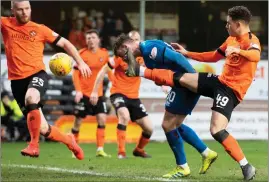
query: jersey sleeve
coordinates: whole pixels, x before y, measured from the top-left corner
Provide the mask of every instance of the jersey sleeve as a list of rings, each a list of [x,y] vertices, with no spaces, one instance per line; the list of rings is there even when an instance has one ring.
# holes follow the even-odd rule
[[[57,42],[60,38],[60,36],[55,32],[46,26],[45,25],[41,25],[42,27],[42,31],[44,35],[44,41],[50,43],[57,43]]]
[[[250,42],[250,46],[249,46],[248,50],[256,50],[261,51],[261,47],[260,44],[259,39],[255,37],[256,38],[252,38]]]
[[[225,55],[225,51],[227,47],[227,40],[230,38],[228,37],[225,41],[217,50],[218,53],[225,57],[227,57]]]
[[[152,41],[145,41],[140,44],[140,48],[142,52],[143,56],[144,57],[148,57],[152,60],[153,60],[157,62],[163,62],[163,58],[164,52],[166,48],[166,46],[163,42],[159,41],[155,40],[157,41],[150,40]]]

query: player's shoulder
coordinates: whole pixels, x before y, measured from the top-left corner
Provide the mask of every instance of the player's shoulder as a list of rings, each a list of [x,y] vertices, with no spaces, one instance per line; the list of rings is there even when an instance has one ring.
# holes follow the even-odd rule
[[[86,48],[87,47],[83,48],[78,51],[79,53],[80,54],[81,54],[85,53],[88,49]]]
[[[99,49],[101,54],[104,55],[108,55],[109,53],[107,49],[105,48],[101,48]]]
[[[250,34],[250,40],[253,39],[251,40],[259,41],[259,39],[255,34],[251,33]]]
[[[1,16],[1,24],[4,25],[12,22],[15,21],[15,17],[7,17]]]
[[[228,43],[233,41],[237,38],[236,37],[230,36],[224,41]]]

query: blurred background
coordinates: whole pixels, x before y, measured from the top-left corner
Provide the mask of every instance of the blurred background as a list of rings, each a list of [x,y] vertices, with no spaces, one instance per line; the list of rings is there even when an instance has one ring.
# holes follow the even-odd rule
[[[238,106],[233,114],[229,131],[233,133],[236,138],[243,139],[267,139],[268,131],[268,19],[268,2],[264,1],[232,1],[195,1],[191,2],[183,1],[93,1],[31,1],[32,11],[32,21],[46,25],[62,36],[68,39],[79,49],[86,47],[84,32],[93,28],[98,30],[102,40],[101,47],[108,49],[112,60],[113,58],[112,47],[116,37],[122,33],[127,33],[132,30],[139,30],[143,40],[154,39],[159,39],[169,42],[177,42],[185,46],[190,51],[209,51],[217,49],[225,40],[228,34],[225,28],[227,11],[231,7],[237,5],[247,6],[253,14],[251,25],[251,31],[259,38],[262,47],[261,60],[258,66],[255,79],[244,101]],[[50,124],[55,124],[60,127],[62,131],[69,132],[73,121],[72,113],[74,108],[74,88],[71,77],[57,78],[52,75],[46,95],[43,99],[46,104],[43,109],[46,117]],[[14,120],[14,112],[8,112],[13,108],[5,108],[2,104],[3,99],[13,100],[10,90],[10,83],[7,79],[7,69],[3,42],[1,38],[1,78],[2,92],[1,99],[2,139],[7,141],[28,140],[27,128],[23,128],[25,121],[22,115],[17,114]],[[164,109],[165,95],[158,86],[147,80],[143,80],[140,89],[140,96],[145,105],[154,124],[154,133],[151,140],[165,140],[161,125]],[[205,98],[201,98],[193,114],[187,118],[186,123],[193,127],[203,139],[212,139],[208,131],[212,100]],[[88,117],[85,122],[84,127],[81,131],[82,140],[86,142],[95,141],[95,134],[89,134],[89,130],[95,131],[96,125],[94,118]],[[197,71],[207,71],[220,74],[224,61],[214,64],[202,64],[190,60]],[[63,50],[47,44],[45,50],[44,60],[46,66],[52,54]],[[10,2],[4,0],[1,4],[1,16],[11,16]],[[106,78],[104,84],[104,91],[108,99],[110,83]],[[137,136],[129,131],[130,141],[136,140],[140,132],[137,132]],[[108,135],[108,141],[114,141],[116,135],[114,131],[114,135]],[[110,107],[110,115],[115,118],[114,110]],[[116,128],[116,123],[111,121],[111,126]],[[69,115],[67,119],[63,119],[63,115]],[[2,113],[4,107],[6,111]]]

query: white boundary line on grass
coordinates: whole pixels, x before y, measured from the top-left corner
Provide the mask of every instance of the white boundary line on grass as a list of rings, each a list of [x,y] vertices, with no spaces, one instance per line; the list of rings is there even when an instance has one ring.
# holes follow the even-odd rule
[[[62,168],[47,166],[30,165],[14,164],[1,164],[2,167],[19,168],[31,169],[40,170],[44,170],[57,172],[66,173],[78,174],[87,175],[97,176],[106,177],[114,177],[130,179],[138,180],[155,181],[171,181],[186,182],[190,180],[182,179],[174,180],[161,178],[155,177],[149,177],[137,176],[139,177],[131,176],[120,176],[107,173],[99,173],[91,171],[81,170],[75,170]],[[3,178],[3,175],[2,176]]]

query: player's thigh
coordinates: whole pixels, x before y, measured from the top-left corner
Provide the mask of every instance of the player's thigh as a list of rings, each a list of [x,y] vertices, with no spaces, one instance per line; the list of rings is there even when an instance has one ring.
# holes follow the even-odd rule
[[[186,73],[181,77],[180,81],[180,85],[188,89],[193,92],[197,93],[198,85],[198,73]]]
[[[14,98],[17,102],[25,117],[26,115],[27,117],[27,113],[25,107],[25,97],[28,87],[29,83],[29,79],[23,79],[19,80],[12,80],[11,83],[11,87],[12,93]]]
[[[94,115],[102,113],[103,114],[107,114],[108,110],[107,109],[107,105],[105,101],[104,97],[99,97],[98,100],[97,104],[94,106],[92,106],[93,108]]]
[[[195,93],[188,90],[188,89],[182,87],[180,88],[172,88],[168,94],[166,99],[165,108],[167,112],[178,115],[186,115],[191,114],[198,101],[200,97],[199,95]]]
[[[213,106],[211,109],[221,114],[226,117],[228,123],[229,119],[230,121],[231,115],[234,109],[239,103],[239,101],[234,93],[232,89],[225,85],[220,82],[219,81],[215,88]],[[214,118],[211,119],[215,120]]]
[[[141,101],[140,99],[128,99],[128,104],[127,106],[130,112],[131,121],[135,122],[135,121],[145,117],[148,116],[147,110],[146,109],[144,105]]]
[[[145,117],[138,119],[135,121],[142,129],[144,131],[151,134],[153,130],[153,126],[152,122],[149,117],[150,116],[145,116]]]
[[[95,106],[91,106],[93,107],[93,115],[95,115],[98,123],[98,125],[103,126],[105,125],[107,113],[107,105],[103,97],[99,97],[98,100],[97,104]]]
[[[88,113],[89,109],[89,101],[88,97],[84,96],[83,96],[79,102],[75,104],[74,109],[74,114],[76,117],[77,118],[85,118],[89,112]]]
[[[219,76],[211,73],[199,73],[198,78],[198,86],[197,93],[206,97],[214,98],[214,95],[217,83],[219,82],[218,77]]]
[[[31,76],[31,78],[28,86],[28,90],[26,94],[26,101],[30,96],[35,102],[37,101],[38,103],[45,94],[48,87],[48,83],[49,77],[47,73],[43,70]]]
[[[116,114],[119,120],[119,123],[122,124],[127,125],[130,119],[130,113],[128,108],[127,107],[127,97],[122,94],[116,94],[118,93],[111,95],[110,98],[112,104],[116,112]]]

